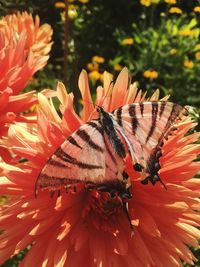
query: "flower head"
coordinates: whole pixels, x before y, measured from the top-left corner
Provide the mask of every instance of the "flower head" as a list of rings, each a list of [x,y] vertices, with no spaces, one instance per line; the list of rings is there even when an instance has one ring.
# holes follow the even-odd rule
[[[133,38],[129,37],[131,38],[126,38],[121,41],[121,44],[124,45],[132,45],[134,42]]]
[[[87,64],[87,68],[89,71],[93,71],[96,70],[96,72],[99,68],[99,64],[95,63],[89,63]]]
[[[140,4],[145,6],[148,7],[152,4],[152,1],[150,0],[140,0]]]
[[[170,54],[173,55],[177,54],[178,50],[176,48],[172,48],[170,51]]]
[[[85,4],[89,2],[89,0],[79,0],[79,2],[82,2],[80,3]]]
[[[172,7],[169,9],[169,13],[174,14],[182,14],[182,10],[180,8],[176,7]]]
[[[120,71],[124,68],[119,64],[115,64],[113,68],[115,71]]]
[[[12,15],[8,15],[2,18],[0,22],[1,26],[0,29],[4,36],[4,42],[6,47],[10,41],[16,36],[20,36],[21,32],[25,32],[24,42],[26,43],[24,48],[27,53],[31,50],[33,53],[34,57],[43,57],[43,65],[39,67],[41,68],[47,63],[48,57],[47,55],[50,51],[52,45],[51,40],[52,34],[53,32],[51,26],[48,24],[44,24],[40,26],[40,19],[38,15],[34,17],[26,12],[21,12],[23,13],[18,12],[17,14]]]
[[[182,266],[181,259],[192,265],[195,258],[186,245],[198,246],[197,240],[200,236],[200,231],[195,227],[199,225],[199,179],[192,178],[199,169],[200,164],[193,161],[200,150],[199,145],[194,144],[200,134],[184,135],[195,125],[189,118],[177,124],[177,133],[164,142],[160,176],[166,184],[168,190],[164,190],[161,185],[151,186],[143,186],[135,175],[131,173],[133,198],[128,202],[131,218],[134,225],[134,234],[132,238],[127,219],[121,207],[120,201],[116,195],[113,199],[105,192],[100,193],[95,189],[87,192],[82,189],[81,184],[76,193],[72,191],[50,198],[48,190],[41,192],[36,199],[34,195],[34,188],[36,179],[45,163],[52,154],[71,133],[89,119],[95,110],[89,90],[87,74],[84,70],[80,75],[79,86],[83,100],[83,109],[79,117],[73,109],[73,94],[67,94],[63,85],[59,83],[57,89],[57,96],[61,103],[60,108],[63,117],[59,117],[53,105],[42,93],[38,95],[39,104],[37,124],[30,126],[26,123],[17,123],[10,127],[8,138],[1,140],[2,146],[12,147],[12,151],[22,159],[27,159],[27,161],[21,161],[16,165],[12,166],[3,162],[0,163],[0,168],[2,172],[0,192],[9,196],[9,202],[1,209],[0,228],[4,230],[0,237],[0,264],[10,257],[32,244],[31,248],[23,260],[20,266],[53,266],[78,267],[84,265],[89,267],[134,266],[140,267],[149,266],[166,266],[175,267]],[[96,105],[104,106],[105,110],[110,111],[127,103],[142,101],[146,99],[145,94],[138,90],[134,84],[129,84],[128,70],[123,68],[114,85],[106,72],[104,76],[104,87],[97,87]],[[158,100],[159,96],[158,89],[149,100]]]
[[[163,1],[169,4],[176,4],[176,0],[165,0]]]
[[[200,60],[200,52],[196,52],[195,55],[196,60]]]
[[[151,80],[156,79],[158,78],[158,72],[154,70],[146,70],[143,74],[144,77],[146,78],[153,79]]]
[[[185,60],[183,63],[184,67],[189,68],[190,69],[194,67],[194,65],[193,61],[189,60]]]
[[[48,54],[51,47],[50,39],[51,41],[52,30],[50,26],[46,24],[40,26],[39,18],[37,15],[34,22],[33,16],[25,12],[23,13],[18,13],[15,15],[8,15],[0,20],[0,82],[0,137],[7,134],[8,125],[15,120],[20,121],[24,121],[28,119],[28,116],[19,114],[20,112],[24,111],[37,101],[37,97],[34,97],[34,92],[30,92],[19,96],[17,96],[25,87],[36,71],[37,71],[46,65],[48,58]],[[1,151],[1,157],[2,155],[2,149]]]
[[[199,43],[195,46],[195,50],[198,50],[196,51],[200,50],[200,43]]]
[[[63,2],[57,2],[54,4],[55,8],[65,8],[65,3]]]
[[[93,69],[95,70],[92,70],[89,74],[89,78],[92,80],[96,81],[100,79],[101,77],[101,73],[97,70]]]
[[[185,29],[181,29],[183,30],[179,30],[178,34],[179,32],[179,35],[183,36],[187,36],[192,37],[196,35],[196,31],[195,30]]]
[[[93,56],[92,59],[93,62],[98,63],[104,63],[105,59],[103,57],[99,56]]]
[[[193,11],[194,9],[194,12],[199,13],[200,13],[200,6],[195,6],[197,7],[194,7]]]

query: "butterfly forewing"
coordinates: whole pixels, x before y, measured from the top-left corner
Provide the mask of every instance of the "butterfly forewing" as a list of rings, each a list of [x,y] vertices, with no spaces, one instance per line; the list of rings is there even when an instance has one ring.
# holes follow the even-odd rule
[[[69,185],[78,182],[86,182],[99,183],[104,182],[107,180],[117,179],[117,175],[122,172],[124,162],[119,156],[115,154],[107,136],[103,130],[102,126],[98,120],[93,120],[83,125],[68,138],[63,143],[49,159],[38,177],[36,184],[36,193],[39,188],[48,188],[52,190],[56,189],[64,185]]]
[[[119,126],[117,126],[119,132],[123,132],[127,138],[131,148],[133,149],[132,158],[133,164],[140,163],[145,169],[148,174],[151,170],[150,164],[152,164],[152,157],[155,156],[156,151],[162,145],[163,139],[167,137],[169,133],[177,119],[182,117],[187,112],[184,108],[176,104],[169,102],[159,102],[154,101],[150,102],[143,102],[126,105],[118,109],[113,112],[115,120]]]

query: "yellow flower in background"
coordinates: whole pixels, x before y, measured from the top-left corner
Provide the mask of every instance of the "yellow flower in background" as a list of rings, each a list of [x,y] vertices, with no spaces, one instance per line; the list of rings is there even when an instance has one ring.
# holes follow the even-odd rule
[[[169,53],[172,55],[173,55],[177,54],[178,50],[174,48],[172,48]]]
[[[195,35],[195,31],[194,30],[186,29],[185,30],[181,30],[179,31],[179,35],[186,36],[194,36]]]
[[[200,50],[200,43],[195,46],[195,50]]]
[[[121,71],[123,67],[119,64],[115,64],[113,68],[115,71]]]
[[[88,0],[80,0],[78,1],[84,4],[88,3],[90,1]]]
[[[87,68],[89,71],[98,70],[99,64],[95,63],[88,63],[87,66]]]
[[[169,4],[176,4],[176,0],[165,0],[163,1]]]
[[[200,52],[196,52],[198,53],[195,53],[195,56],[196,60],[200,60]]]
[[[103,57],[99,56],[93,56],[92,59],[93,62],[100,63],[104,63],[105,59]]]
[[[194,67],[194,63],[193,62],[189,60],[185,60],[183,63],[184,67],[189,68],[190,68],[190,69]]]
[[[158,72],[154,70],[146,70],[143,74],[144,77],[150,79],[157,79],[158,77]]]
[[[200,6],[196,6],[193,10],[195,12],[200,13]]]
[[[107,71],[106,70],[106,74],[111,78],[108,78],[112,81],[114,77],[113,74]],[[100,79],[103,83],[105,76],[104,78],[104,73],[101,73],[100,75]]]
[[[96,81],[100,79],[101,75],[102,74],[97,71],[99,70],[94,70],[89,73],[89,78],[94,81]]]
[[[172,7],[169,9],[169,13],[174,14],[182,14],[182,10],[180,8],[176,7]]]
[[[78,16],[78,14],[77,10],[79,7],[75,5],[71,4],[70,4],[68,8],[68,13],[69,19],[73,20],[74,19]],[[63,22],[65,21],[65,11],[64,11],[60,13],[62,23]]]
[[[132,45],[134,42],[133,38],[126,38],[122,40],[121,43],[123,45]]]
[[[65,8],[65,3],[63,2],[56,2],[54,5],[55,8]]]
[[[69,19],[73,19],[77,18],[78,14],[76,9],[73,9],[69,8],[68,13]]]
[[[140,0],[140,4],[146,6],[147,7],[151,5],[152,3],[152,1],[150,0]]]

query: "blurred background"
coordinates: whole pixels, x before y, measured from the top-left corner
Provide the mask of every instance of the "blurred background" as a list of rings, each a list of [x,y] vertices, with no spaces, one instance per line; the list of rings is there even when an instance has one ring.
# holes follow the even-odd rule
[[[57,80],[64,81],[70,91],[78,95],[77,84],[78,75],[83,68],[89,72],[90,81],[93,88],[102,81],[102,74],[105,69],[116,77],[122,67],[127,66],[132,75],[132,80],[138,82],[140,89],[153,91],[156,87],[160,89],[163,95],[170,94],[172,100],[181,104],[188,104],[198,107],[200,103],[200,42],[199,38],[200,12],[200,1],[194,0],[187,1],[181,0],[112,0],[103,1],[99,0],[68,0],[68,11],[66,15],[65,2],[49,0],[42,1],[36,0],[0,0],[0,15],[2,16],[19,11],[26,11],[39,15],[42,23],[49,23],[53,28],[53,46],[48,64],[43,71],[38,72],[28,87],[40,89],[46,87],[54,87]],[[67,57],[67,67],[64,67],[64,53]]]
[[[187,1],[183,0],[110,0],[103,1],[99,0],[69,0],[62,1],[44,0],[0,0],[0,17],[20,11],[27,11],[35,15],[39,15],[41,22],[50,24],[53,29],[53,44],[48,65],[34,76],[24,90],[40,90],[46,88],[55,88],[57,81],[60,80],[64,82],[68,90],[73,92],[75,96],[77,109],[79,101],[78,77],[83,67],[89,74],[90,83],[94,94],[96,86],[102,83],[103,73],[106,69],[114,79],[124,66],[128,67],[133,81],[138,83],[138,87],[148,91],[150,95],[155,89],[159,88],[162,96],[170,93],[172,101],[183,105],[187,104],[195,107],[193,115],[199,121],[200,95],[200,1],[194,0]],[[25,251],[1,266],[17,266]],[[200,259],[200,251],[194,251],[195,255]],[[200,266],[197,261],[196,266]]]

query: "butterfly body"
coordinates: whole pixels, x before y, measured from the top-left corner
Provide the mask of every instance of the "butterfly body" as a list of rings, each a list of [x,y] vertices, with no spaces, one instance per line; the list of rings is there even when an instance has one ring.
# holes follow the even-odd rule
[[[105,111],[102,107],[98,107],[97,111],[99,112],[100,116],[99,120],[101,123],[102,127],[104,131],[107,135],[112,146],[114,150],[121,158],[125,158],[126,154],[125,148],[123,143],[117,132],[116,127],[114,122],[115,122],[112,116],[113,116],[112,114]]]

